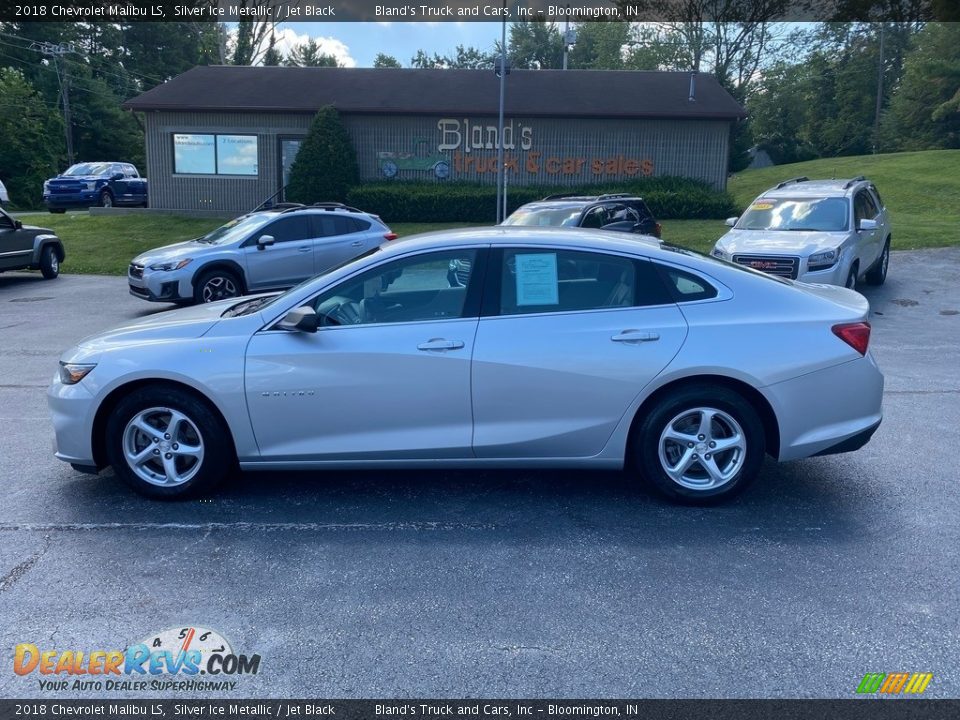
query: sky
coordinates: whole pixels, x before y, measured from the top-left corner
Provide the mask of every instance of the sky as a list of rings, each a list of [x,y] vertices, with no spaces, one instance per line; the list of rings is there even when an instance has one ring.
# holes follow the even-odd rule
[[[277,46],[285,55],[295,45],[309,37],[318,42],[322,50],[337,57],[341,65],[348,67],[372,67],[375,56],[381,52],[395,57],[406,68],[419,48],[430,54],[437,53],[443,55],[452,53],[458,44],[477,47],[482,50],[493,50],[501,35],[501,24],[497,22],[419,22],[415,23],[379,22],[342,22],[338,23],[284,22],[276,27]]]

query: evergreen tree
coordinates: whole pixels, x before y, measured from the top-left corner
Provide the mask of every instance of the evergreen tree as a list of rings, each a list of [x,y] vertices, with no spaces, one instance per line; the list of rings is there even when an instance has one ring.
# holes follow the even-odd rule
[[[292,166],[290,180],[286,190],[286,197],[292,201],[310,204],[329,201],[344,201],[348,190],[358,182],[359,176],[355,151],[350,137],[336,109],[329,105],[322,108],[315,117]]]
[[[382,53],[378,53],[374,61],[373,66],[375,68],[401,68],[401,64],[395,57]]]

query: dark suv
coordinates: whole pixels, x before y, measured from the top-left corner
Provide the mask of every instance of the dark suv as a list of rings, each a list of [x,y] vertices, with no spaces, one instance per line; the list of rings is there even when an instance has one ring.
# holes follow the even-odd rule
[[[575,227],[592,228],[650,235],[659,238],[661,234],[661,227],[642,198],[625,193],[590,196],[580,195],[551,195],[540,201],[531,202],[520,207],[504,221],[503,225]]]
[[[14,218],[0,208],[0,272],[13,270],[32,269],[39,269],[46,280],[58,277],[60,264],[64,259],[65,254],[62,243],[52,230],[30,226],[24,226],[21,221]]]

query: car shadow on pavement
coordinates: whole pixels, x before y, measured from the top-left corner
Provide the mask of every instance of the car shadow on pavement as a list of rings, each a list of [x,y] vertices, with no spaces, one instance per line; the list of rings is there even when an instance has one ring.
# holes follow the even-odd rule
[[[177,502],[152,501],[137,496],[108,471],[97,477],[81,476],[63,486],[65,506],[71,508],[78,522],[159,525],[200,529],[266,531],[298,530],[295,542],[310,542],[311,531],[357,529],[365,542],[389,541],[390,530],[446,530],[478,542],[517,541],[554,543],[559,535],[588,534],[592,539],[646,546],[756,542],[795,545],[827,544],[892,534],[903,529],[898,508],[869,475],[869,468],[858,468],[848,474],[843,471],[845,464],[817,459],[779,465],[768,460],[758,482],[733,502],[714,507],[679,506],[661,499],[623,473],[610,471],[544,470],[422,470],[241,473],[229,479],[223,488],[208,498]]]

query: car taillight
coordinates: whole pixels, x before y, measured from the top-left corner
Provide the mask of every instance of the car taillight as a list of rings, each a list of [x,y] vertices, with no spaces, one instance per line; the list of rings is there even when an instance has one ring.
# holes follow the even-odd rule
[[[384,234],[384,239],[388,241],[390,241],[394,240],[398,238],[398,234],[391,232],[387,232],[389,233]]]
[[[866,354],[868,348],[871,331],[871,326],[869,322],[864,321],[855,323],[840,324],[832,326],[832,332],[841,339],[862,355]]]

